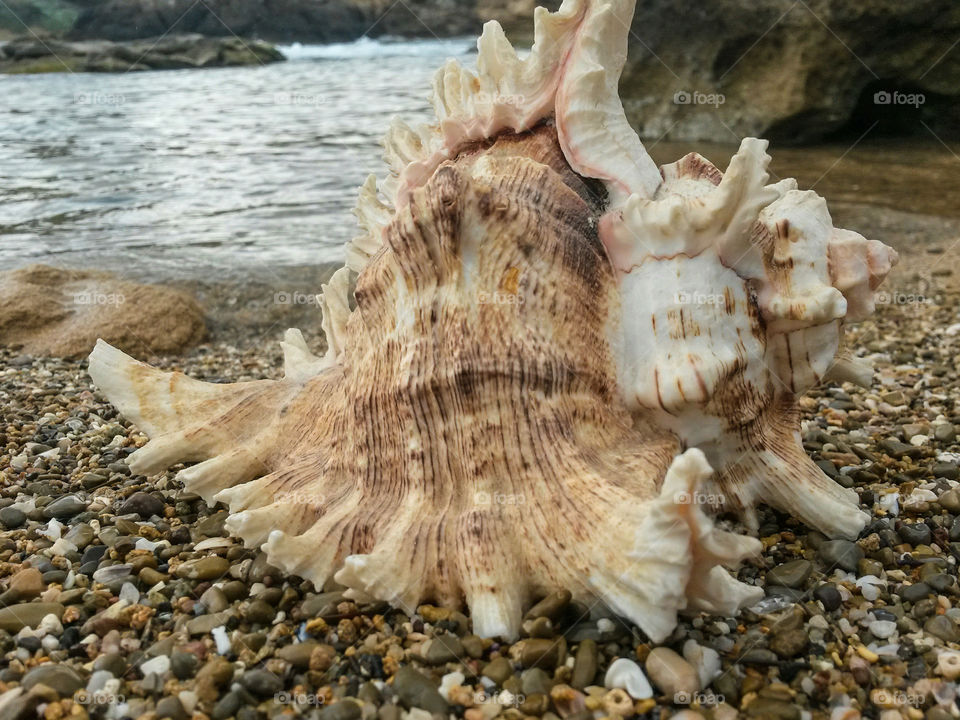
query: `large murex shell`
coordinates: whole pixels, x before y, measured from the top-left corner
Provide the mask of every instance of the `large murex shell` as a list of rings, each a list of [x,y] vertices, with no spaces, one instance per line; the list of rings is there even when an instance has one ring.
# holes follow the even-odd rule
[[[549,591],[568,587],[579,600],[626,615],[656,641],[667,637],[683,609],[730,614],[763,594],[725,571],[760,550],[758,540],[717,529],[699,499],[714,500],[752,520],[757,502],[768,502],[831,536],[855,537],[866,523],[854,493],[828,480],[801,448],[797,396],[823,380],[869,382],[870,371],[839,352],[844,324],[873,312],[873,291],[896,261],[893,250],[833,225],[823,199],[788,180],[768,185],[766,142],[746,138],[724,174],[696,153],[658,170],[625,119],[617,91],[634,3],[627,0],[566,0],[557,12],[535,11],[535,46],[521,59],[493,21],[480,37],[477,75],[451,61],[437,74],[432,98],[439,123],[414,130],[396,120],[385,140],[389,177],[364,184],[356,211],[363,234],[347,246],[347,264],[323,289],[323,326],[329,343],[325,358],[314,357],[296,329],[284,338],[285,377],[281,380],[212,385],[147,367],[101,341],[90,357],[90,375],[110,400],[152,439],[129,458],[132,471],[148,475],[180,462],[198,462],[177,474],[187,489],[231,508],[227,527],[251,546],[264,546],[270,562],[321,587],[332,579],[348,587],[350,597],[383,599],[410,612],[423,601],[470,607],[475,633],[516,638],[524,608]],[[356,310],[349,309],[349,279],[357,272]]]

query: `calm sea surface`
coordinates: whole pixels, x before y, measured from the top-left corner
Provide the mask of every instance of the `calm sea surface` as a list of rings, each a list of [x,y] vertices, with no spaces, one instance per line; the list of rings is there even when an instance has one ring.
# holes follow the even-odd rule
[[[353,198],[368,173],[382,171],[380,139],[395,113],[412,123],[429,119],[427,96],[432,72],[449,56],[472,64],[472,39],[388,43],[368,40],[346,45],[283,48],[290,61],[263,67],[114,74],[0,76],[0,270],[40,261],[71,267],[98,267],[162,279],[242,280],[265,269],[341,261],[341,245],[354,234]],[[835,202],[873,205],[894,210],[955,217],[960,214],[960,160],[932,137],[924,141],[890,142],[868,138],[851,148],[852,141],[803,150],[774,147],[774,173],[794,175]],[[668,162],[695,148],[725,167],[730,146],[649,142],[658,162]]]

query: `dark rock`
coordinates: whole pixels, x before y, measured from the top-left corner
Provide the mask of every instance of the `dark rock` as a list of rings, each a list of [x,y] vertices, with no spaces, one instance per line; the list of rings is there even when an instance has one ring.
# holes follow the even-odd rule
[[[246,671],[241,677],[240,680],[241,685],[252,694],[259,697],[269,697],[274,695],[280,691],[283,687],[282,681],[274,674],[266,670],[258,669]]]
[[[163,516],[165,504],[161,499],[149,493],[141,492],[137,492],[126,499],[119,509],[118,514],[123,515],[132,513],[139,515],[143,519],[147,519],[154,515]]]
[[[26,520],[26,514],[18,509],[10,507],[5,507],[0,510],[0,521],[6,529],[13,529],[18,528],[23,525]]]
[[[401,703],[406,709],[421,708],[429,712],[447,714],[448,704],[440,694],[432,680],[410,666],[403,666],[396,672],[394,678],[393,689]]]
[[[825,610],[828,612],[834,611],[840,607],[842,603],[842,597],[836,587],[836,586],[830,583],[826,583],[817,587],[814,591],[814,597],[823,604]]]

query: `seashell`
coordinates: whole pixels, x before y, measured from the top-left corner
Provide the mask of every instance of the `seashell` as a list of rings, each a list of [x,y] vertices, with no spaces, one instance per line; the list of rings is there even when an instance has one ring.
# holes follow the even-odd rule
[[[831,536],[855,537],[865,522],[854,493],[829,480],[802,450],[797,396],[824,380],[869,382],[869,373],[842,345],[844,324],[872,311],[871,293],[897,259],[884,245],[834,228],[823,199],[788,180],[769,185],[765,141],[746,139],[724,174],[696,153],[658,170],[627,123],[617,92],[633,1],[565,0],[557,13],[536,10],[534,48],[521,59],[495,22],[484,27],[475,74],[449,62],[436,76],[433,93],[437,125],[413,129],[395,120],[384,142],[388,177],[363,184],[355,211],[362,234],[346,246],[346,264],[321,291],[322,324],[329,345],[323,358],[313,354],[297,329],[283,337],[284,379],[217,385],[155,370],[100,341],[90,357],[90,375],[109,400],[152,439],[130,457],[131,471],[148,475],[180,462],[195,463],[177,473],[187,490],[229,506],[228,530],[252,547],[263,546],[271,563],[321,586],[332,577],[355,599],[382,599],[410,612],[424,601],[470,609],[476,634],[516,639],[524,612],[535,600],[563,587],[579,602],[630,618],[656,642],[669,636],[681,610],[730,614],[761,599],[763,590],[739,582],[726,570],[760,551],[759,541],[715,528],[708,510],[739,509],[749,521],[758,502],[771,503]],[[355,310],[348,289],[356,273]]]

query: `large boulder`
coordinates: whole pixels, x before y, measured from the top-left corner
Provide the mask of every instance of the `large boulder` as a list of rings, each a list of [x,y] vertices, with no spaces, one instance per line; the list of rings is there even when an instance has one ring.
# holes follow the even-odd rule
[[[348,0],[208,0],[198,3],[193,0],[99,0],[88,5],[80,15],[70,34],[75,39],[101,38],[115,40],[129,40],[160,36],[172,30],[182,33],[198,33],[210,36],[232,36],[257,37],[276,42],[300,42],[323,43],[352,40],[361,36],[370,25],[363,11]]]
[[[195,34],[181,35],[174,34],[152,39],[123,42],[104,40],[70,41],[37,38],[31,35],[16,38],[0,46],[0,72],[10,74],[52,72],[123,72],[162,69],[177,69],[255,65],[285,60],[283,55],[273,46],[258,40],[244,40],[236,37],[216,38]],[[78,102],[85,102],[84,96],[78,96]],[[88,102],[97,101],[91,97]]]
[[[646,138],[734,142],[741,136],[760,136],[788,142],[813,141],[845,129],[855,138],[878,122],[873,132],[955,135],[960,124],[960,46],[953,47],[960,34],[960,5],[954,0],[805,0],[639,0],[629,57],[622,84],[628,116]]]
[[[201,340],[206,331],[203,313],[197,302],[187,294],[171,288],[133,283],[104,272],[62,270],[41,264],[0,274],[0,343],[31,355],[76,358],[90,353],[98,337],[137,356],[178,353]]]

